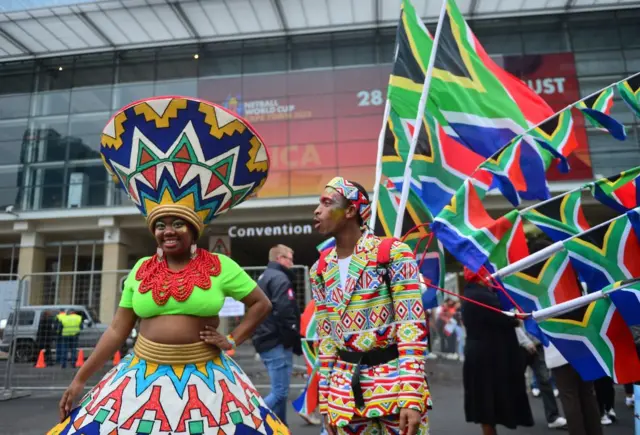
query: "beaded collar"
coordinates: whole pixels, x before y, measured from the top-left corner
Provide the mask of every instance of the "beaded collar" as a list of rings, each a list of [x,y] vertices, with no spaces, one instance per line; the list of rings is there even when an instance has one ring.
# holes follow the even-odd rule
[[[136,280],[140,281],[139,292],[143,294],[151,291],[154,302],[160,306],[165,305],[171,296],[178,302],[187,301],[196,286],[204,290],[211,289],[211,276],[218,276],[221,272],[221,265],[218,256],[203,249],[198,249],[193,259],[181,271],[174,271],[169,269],[166,258],[161,260],[155,255],[143,263],[136,273]]]

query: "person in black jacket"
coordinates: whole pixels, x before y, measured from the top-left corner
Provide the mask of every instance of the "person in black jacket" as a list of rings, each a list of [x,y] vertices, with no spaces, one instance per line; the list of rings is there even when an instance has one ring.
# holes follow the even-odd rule
[[[286,411],[289,388],[293,367],[293,353],[301,354],[300,315],[300,311],[297,303],[295,290],[292,283],[294,276],[290,269],[293,265],[293,249],[280,244],[273,247],[269,253],[269,262],[265,271],[258,279],[258,284],[270,300],[273,308],[268,318],[256,329],[253,339],[254,346],[265,365],[269,374],[271,385],[271,390],[264,400],[268,407],[286,424]]]
[[[37,349],[44,350],[45,362],[46,366],[51,366],[53,364],[52,353],[52,343],[55,337],[57,328],[57,322],[55,318],[55,313],[51,311],[44,311],[41,315],[36,337]]]
[[[465,300],[462,304],[462,319],[467,329],[467,335],[463,368],[464,406],[466,421],[481,425],[483,435],[497,435],[496,425],[502,425],[513,430],[518,426],[532,427],[534,423],[527,395],[524,372],[524,363],[515,330],[521,323],[516,319],[467,301],[471,300],[500,309],[500,301],[496,292],[485,286],[481,277],[465,268],[465,278],[469,283],[464,289]]]

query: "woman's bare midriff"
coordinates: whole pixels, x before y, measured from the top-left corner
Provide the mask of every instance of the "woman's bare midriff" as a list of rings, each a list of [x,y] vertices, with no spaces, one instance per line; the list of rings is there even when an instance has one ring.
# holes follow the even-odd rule
[[[206,324],[217,329],[219,325],[219,317],[210,317],[206,318],[182,315],[165,315],[141,320],[140,325],[140,335],[153,342],[164,344],[186,344],[195,343],[200,341],[200,333],[204,328]]]

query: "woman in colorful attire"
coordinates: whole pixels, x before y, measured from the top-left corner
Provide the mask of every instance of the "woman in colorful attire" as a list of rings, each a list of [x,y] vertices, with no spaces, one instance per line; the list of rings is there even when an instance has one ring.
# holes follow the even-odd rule
[[[48,434],[72,435],[205,434],[289,434],[288,430],[266,406],[246,375],[235,362],[224,353],[249,338],[256,327],[270,313],[270,303],[256,283],[230,258],[198,249],[196,242],[210,221],[256,192],[264,184],[268,169],[268,155],[261,140],[247,122],[211,103],[182,97],[160,97],[133,103],[116,114],[103,131],[101,153],[107,170],[125,190],[144,216],[158,246],[156,255],[139,260],[125,281],[120,303],[112,323],[85,364],[78,372],[60,401],[61,423]],[[112,368],[73,410],[73,401],[83,392],[86,381],[118,350],[139,318],[140,334],[133,352]],[[246,304],[245,319],[226,338],[217,332],[218,314],[227,296]]]

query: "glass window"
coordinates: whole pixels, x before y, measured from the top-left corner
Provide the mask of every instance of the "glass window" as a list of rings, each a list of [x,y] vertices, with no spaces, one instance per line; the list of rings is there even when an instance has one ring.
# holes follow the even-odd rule
[[[4,94],[0,96],[0,119],[19,118],[29,116],[30,108],[31,94]],[[0,81],[4,80],[4,78],[0,77]]]
[[[608,75],[613,74],[624,73],[625,68],[623,56],[621,52],[616,50],[607,50],[609,51],[591,52],[579,52],[575,54],[576,69],[578,76]]]
[[[106,204],[106,200],[108,176],[102,164],[86,166],[82,165],[70,166],[67,169],[67,185],[65,189],[67,200],[67,208],[73,208],[91,206],[102,206]]]
[[[114,87],[115,99],[112,109],[117,110],[133,102],[152,96],[154,92],[154,86],[153,82],[143,82],[139,83],[118,84]]]
[[[22,162],[22,146],[25,135],[28,135],[27,123],[27,119],[9,120],[4,121],[0,119],[0,165],[18,164]]]
[[[603,49],[618,49],[620,45],[618,30],[616,26],[615,16],[610,13],[601,13],[597,14],[574,14],[569,16],[568,23],[571,40],[574,51],[587,51]]]
[[[626,72],[629,74],[633,74],[640,71],[640,49],[628,49],[624,51],[624,56],[626,63]]]
[[[156,80],[165,80],[191,78],[196,78],[198,75],[198,60],[193,57],[197,52],[197,48],[192,46],[182,46],[178,48],[169,48],[160,50],[157,55],[157,67]]]
[[[524,45],[522,40],[522,36],[520,32],[519,27],[515,26],[511,27],[505,27],[503,21],[490,20],[473,23],[472,27],[473,31],[480,43],[488,54],[522,54]]]
[[[32,176],[28,188],[30,194],[29,209],[35,210],[57,208],[63,208],[64,204],[65,171],[64,167],[58,167],[56,168],[39,168],[33,169]]]
[[[594,167],[594,173],[602,174],[608,176],[630,168],[640,165],[640,145],[638,141],[638,135],[637,128],[627,126],[628,137],[626,141],[618,141],[610,136],[608,133],[595,130],[590,130],[588,133],[590,150]]]
[[[559,22],[557,25],[552,28],[548,28],[543,30],[539,29],[535,31],[523,31],[522,37],[524,44],[524,50],[526,54],[563,52],[569,50],[568,39]]]
[[[395,55],[396,34],[395,31],[385,30],[387,31],[381,31],[379,39],[378,54],[378,63],[392,63]]]
[[[197,87],[197,79],[193,78],[194,79],[180,80],[160,81],[156,82],[153,96],[179,96],[196,97],[198,96]]]
[[[619,20],[622,21],[618,28],[620,35],[621,42],[624,47],[636,47],[640,46],[640,27],[637,23],[640,21],[640,17],[635,17],[632,22]]]
[[[112,114],[108,112],[100,113],[71,115],[69,126],[69,153],[68,160],[95,159],[100,158],[99,152],[101,139],[101,134]]]
[[[110,110],[112,103],[112,94],[113,88],[110,84],[109,86],[88,87],[76,88],[72,89],[71,95],[70,113],[83,113],[105,111]]]
[[[65,58],[61,59],[49,59],[42,62],[38,78],[38,89],[39,93],[35,95],[36,101],[36,115],[51,115],[64,114],[69,112],[70,104],[70,89],[72,85],[73,75],[73,64],[71,59]]]
[[[41,63],[38,78],[38,91],[67,90],[71,88],[73,81],[73,62],[72,58],[56,58],[52,59],[47,59]]]
[[[34,67],[32,63],[17,63],[15,64],[4,64],[0,70],[0,119],[18,118],[29,116],[31,93],[33,91],[34,77]]]
[[[154,50],[136,50],[124,52],[120,55],[117,82],[120,83],[143,82],[155,80],[155,60],[156,56]]]
[[[243,49],[242,64],[242,72],[245,74],[258,73],[262,73],[274,71],[284,71],[288,70],[287,53],[285,50],[286,44],[284,39],[272,39],[270,40],[255,42],[256,41],[245,42]]]
[[[297,37],[292,40],[291,49],[291,70],[327,67],[332,67],[332,57],[331,44],[327,37],[314,35],[312,36]]]
[[[200,51],[200,57],[198,60],[200,77],[227,75],[239,75],[242,71],[242,42],[230,42],[228,43],[223,43],[209,44],[203,47]]]
[[[64,90],[52,91],[46,91],[38,93],[34,97],[36,101],[36,115],[59,115],[68,113],[70,109],[71,92],[69,88]]]
[[[101,54],[84,55],[77,58],[74,66],[73,87],[79,87],[109,85],[113,84],[114,78],[114,72],[115,62],[113,53]]]
[[[39,118],[34,121],[34,130],[28,141],[25,141],[28,149],[28,161],[33,162],[56,161],[62,161],[66,160],[68,138],[67,134],[68,130],[68,116],[58,116],[54,117]]]
[[[345,66],[363,64],[373,64],[376,62],[375,55],[376,48],[373,43],[375,34],[367,32],[368,34],[357,33],[357,34],[350,33],[334,35],[333,42],[333,60],[335,66]]]
[[[20,310],[17,317],[18,319],[17,326],[29,326],[33,324],[35,317],[35,311],[29,310]],[[10,326],[14,325],[15,311],[10,313],[7,321],[7,325]]]
[[[16,168],[0,168],[0,209],[4,210],[7,206],[20,204],[20,188],[22,181],[23,173],[22,169]]]

